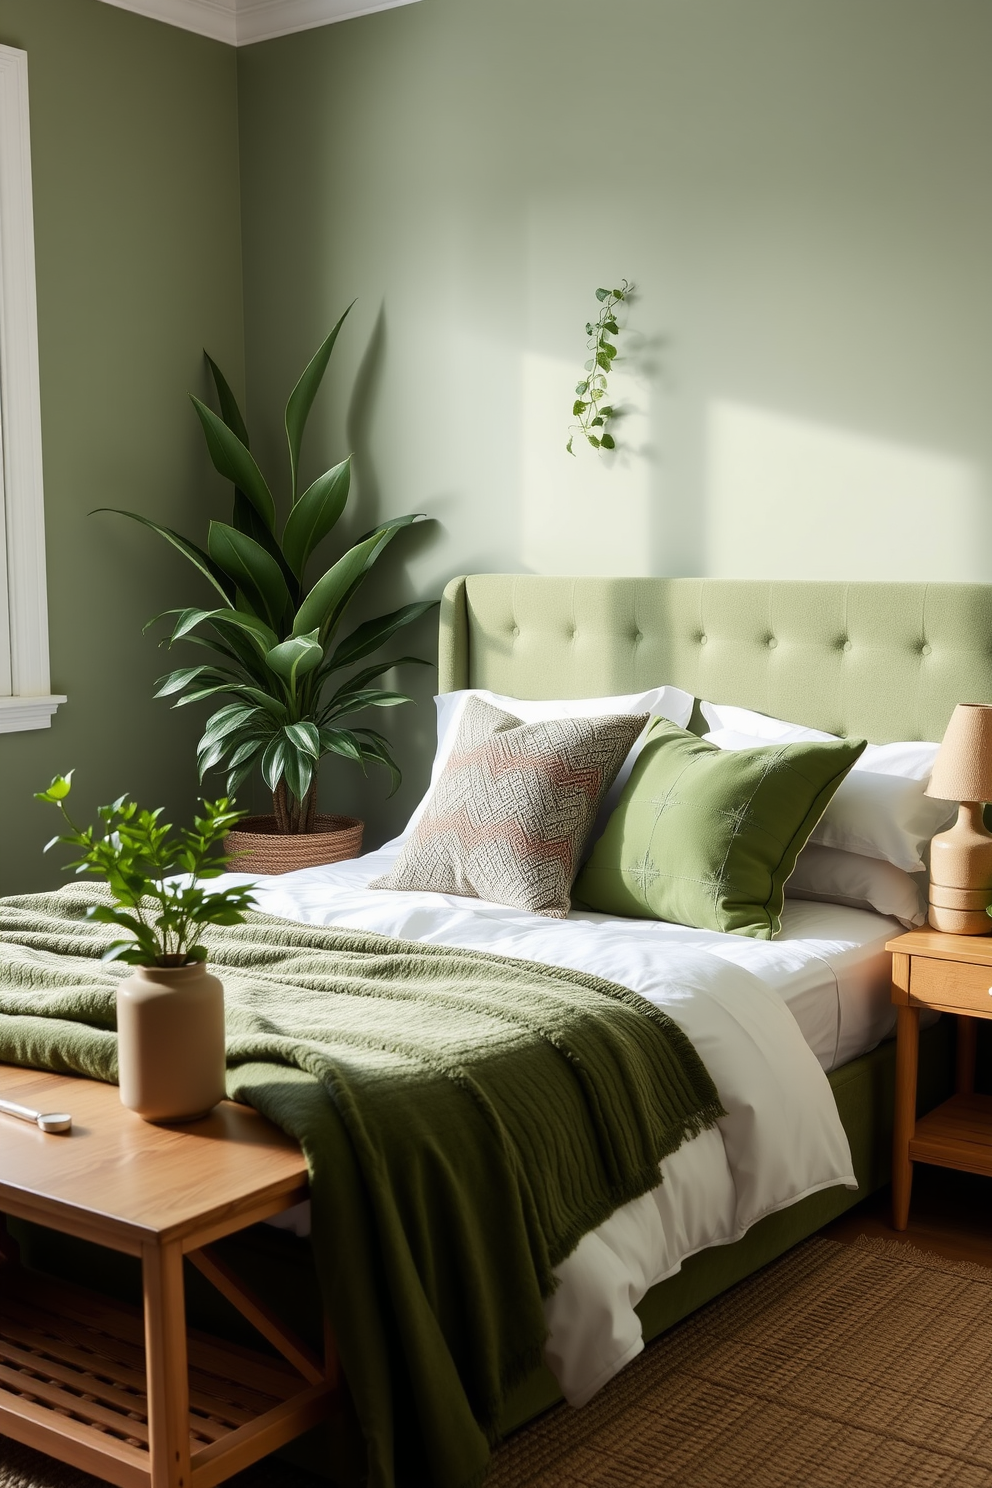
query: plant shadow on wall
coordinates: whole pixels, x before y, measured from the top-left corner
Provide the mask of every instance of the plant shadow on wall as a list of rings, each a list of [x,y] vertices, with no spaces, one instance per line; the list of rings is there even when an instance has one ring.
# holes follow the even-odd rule
[[[317,774],[320,761],[329,754],[387,769],[395,791],[402,777],[388,741],[379,730],[350,721],[368,707],[391,708],[411,701],[408,695],[376,685],[392,667],[429,664],[415,656],[391,656],[360,667],[401,629],[434,607],[436,600],[411,603],[364,622],[342,638],[340,633],[347,610],[377,560],[398,532],[423,518],[413,513],[381,522],[314,579],[309,573],[314,553],[344,513],[351,484],[351,455],[299,491],[300,454],[306,423],[350,305],[308,364],[287,402],[285,418],[290,480],[290,510],[279,534],[274,496],[250,451],[248,431],[234,395],[219,368],[207,357],[217,392],[219,415],[190,393],[214,467],[234,485],[232,521],[208,523],[205,548],[140,514],[110,508],[143,524],[180,551],[214,592],[210,605],[168,610],[172,630],[163,645],[182,641],[210,652],[199,664],[175,669],[159,680],[156,697],[176,697],[175,707],[222,697],[231,699],[209,717],[198,747],[200,778],[211,768],[225,768],[231,797],[257,768],[272,793],[277,831],[286,834],[312,833],[317,827]]]

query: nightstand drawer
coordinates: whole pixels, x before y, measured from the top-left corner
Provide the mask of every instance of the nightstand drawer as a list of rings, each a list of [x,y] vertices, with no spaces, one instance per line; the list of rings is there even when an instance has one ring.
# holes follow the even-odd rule
[[[911,963],[910,988],[910,1002],[924,1004],[931,1007],[961,1010],[992,1017],[992,967],[913,956]]]

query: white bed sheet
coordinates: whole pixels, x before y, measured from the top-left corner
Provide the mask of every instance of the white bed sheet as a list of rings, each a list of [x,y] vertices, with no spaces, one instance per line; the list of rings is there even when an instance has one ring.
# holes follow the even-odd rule
[[[875,1044],[891,1027],[885,940],[901,932],[897,922],[860,910],[803,901],[787,901],[781,937],[772,942],[580,912],[562,922],[465,897],[369,890],[366,883],[392,865],[398,843],[361,859],[256,881],[256,903],[263,912],[302,922],[361,929],[586,970],[631,987],[668,1013],[690,1036],[717,1085],[727,1116],[661,1163],[659,1186],[586,1236],[559,1269],[560,1286],[546,1304],[549,1333],[545,1356],[569,1402],[583,1404],[644,1347],[636,1305],[651,1286],[677,1272],[686,1258],[709,1245],[733,1243],[759,1219],[829,1186],[856,1187],[848,1145],[824,1071]],[[229,875],[216,883],[252,881],[248,875]]]
[[[773,942],[648,920],[623,920],[625,937],[671,948],[698,948],[740,966],[774,988],[792,1012],[807,1043],[825,1072],[851,1061],[893,1033],[896,1014],[890,999],[891,961],[884,944],[904,931],[899,921],[864,910],[812,901],[785,899],[781,933]],[[399,838],[373,854],[334,865],[260,880],[244,875],[227,875],[223,882],[258,882],[258,908],[289,919],[377,930],[416,939],[431,918],[431,938],[449,940],[436,924],[438,907],[449,907],[457,919],[476,919],[478,932],[464,943],[495,950],[493,942],[512,923],[530,920],[547,927],[547,919],[456,896],[363,892],[369,880],[392,867],[400,847]],[[609,925],[612,917],[590,912],[572,912],[570,922]]]

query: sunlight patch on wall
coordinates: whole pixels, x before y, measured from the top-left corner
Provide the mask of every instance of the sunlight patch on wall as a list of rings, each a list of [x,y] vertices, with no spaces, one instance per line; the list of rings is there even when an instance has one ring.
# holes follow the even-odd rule
[[[596,452],[579,436],[574,440],[575,457],[565,451],[571,407],[580,369],[568,361],[526,352],[522,365],[521,530],[521,557],[524,569],[543,574],[592,574],[643,576],[652,572],[651,469],[645,389],[618,363],[611,376],[611,402],[628,411],[612,425],[618,447],[615,452]]]
[[[992,577],[992,557],[984,532],[981,476],[976,466],[938,454],[734,403],[716,403],[708,414],[706,546],[708,575],[721,577],[952,581],[985,580]]]

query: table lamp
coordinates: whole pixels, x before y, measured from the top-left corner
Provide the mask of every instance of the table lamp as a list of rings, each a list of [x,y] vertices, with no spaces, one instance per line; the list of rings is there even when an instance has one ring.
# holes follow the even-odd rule
[[[935,930],[959,934],[984,934],[992,931],[992,920],[985,911],[992,898],[992,836],[983,823],[983,803],[992,800],[992,704],[957,704],[946,731],[924,793],[929,796],[960,803],[956,822],[950,829],[934,837],[931,844],[929,922]]]

